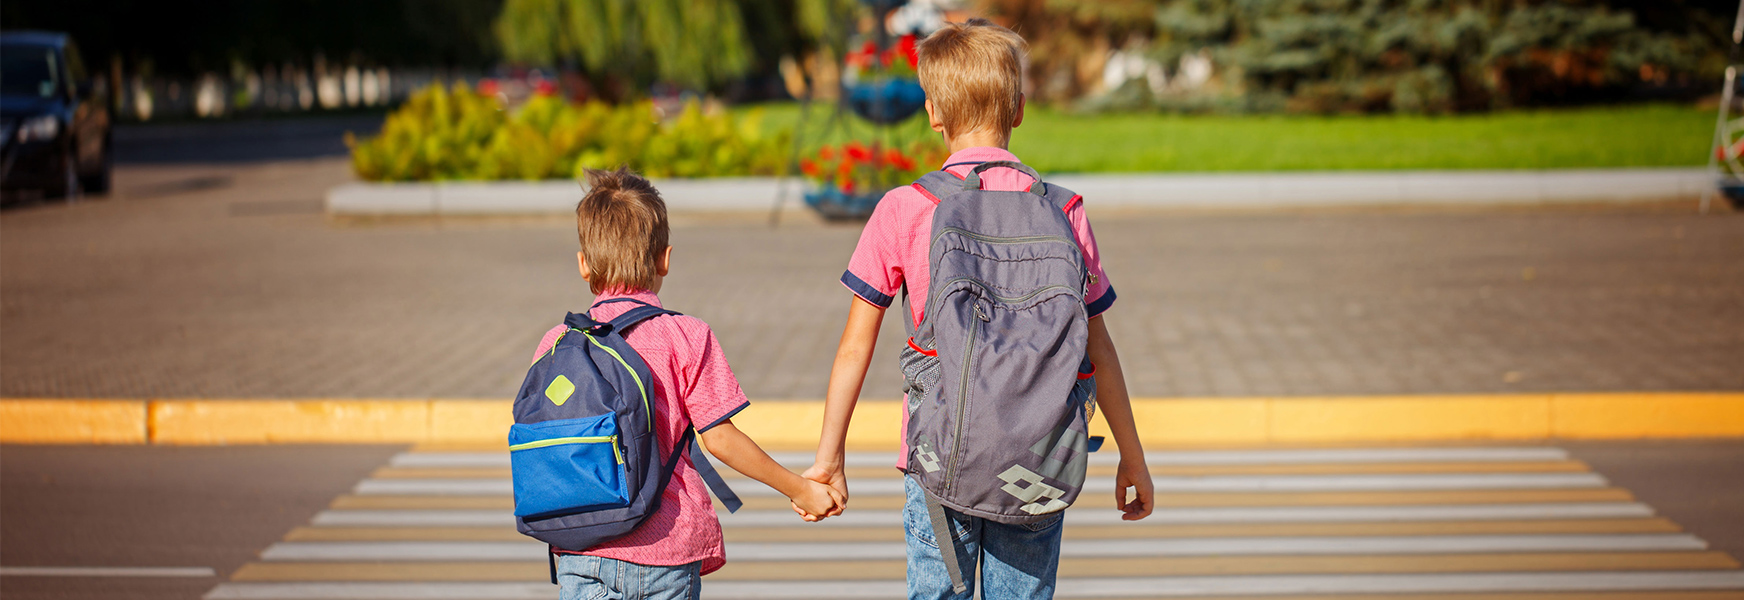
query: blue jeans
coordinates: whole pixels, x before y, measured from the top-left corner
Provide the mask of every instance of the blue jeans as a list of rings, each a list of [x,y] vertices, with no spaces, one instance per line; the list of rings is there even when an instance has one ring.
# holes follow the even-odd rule
[[[953,533],[958,560],[967,588],[963,594],[954,593],[937,544],[922,489],[912,478],[905,478],[904,520],[907,546],[908,597],[912,600],[969,600],[974,598],[977,570],[986,600],[1025,599],[1049,600],[1054,594],[1062,532],[1063,512],[1035,524],[1010,525],[964,514],[945,508]]]
[[[700,561],[678,566],[649,566],[608,558],[560,553],[557,557],[557,575],[561,600],[699,600],[701,587]]]

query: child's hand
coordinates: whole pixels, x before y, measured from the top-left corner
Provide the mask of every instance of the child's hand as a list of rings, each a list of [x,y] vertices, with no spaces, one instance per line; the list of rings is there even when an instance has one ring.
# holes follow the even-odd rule
[[[839,497],[839,505],[834,511],[822,516],[838,516],[844,509],[849,496],[845,476],[845,468],[839,463],[832,466],[819,462],[814,462],[814,464],[802,473],[802,477],[830,486],[835,492],[834,496]]]
[[[1134,521],[1142,519],[1150,515],[1154,508],[1154,491],[1152,479],[1142,454],[1130,457],[1123,454],[1118,467],[1115,485],[1116,508],[1124,511],[1123,520]],[[1135,489],[1135,499],[1127,503],[1127,488]]]
[[[835,514],[840,514],[843,499],[832,487],[810,480],[806,480],[801,492],[791,498],[793,506],[803,519],[809,522],[814,522]]]

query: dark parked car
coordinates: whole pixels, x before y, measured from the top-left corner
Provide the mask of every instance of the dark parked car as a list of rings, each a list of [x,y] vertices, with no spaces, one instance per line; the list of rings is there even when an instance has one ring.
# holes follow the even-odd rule
[[[50,196],[73,196],[80,192],[105,193],[110,185],[111,155],[111,118],[105,98],[97,97],[74,42],[66,34],[38,32],[0,32],[0,190],[38,189]]]

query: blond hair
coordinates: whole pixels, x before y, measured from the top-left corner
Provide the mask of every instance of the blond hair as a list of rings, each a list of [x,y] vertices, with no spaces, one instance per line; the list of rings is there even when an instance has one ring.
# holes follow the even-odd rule
[[[1022,56],[1028,46],[1021,36],[986,19],[975,18],[963,23],[948,23],[918,44],[918,77],[937,117],[943,123],[946,135],[953,137],[983,129],[1007,134],[1018,116],[1022,85]]]
[[[669,224],[663,199],[651,183],[625,166],[613,171],[587,169],[585,173],[589,189],[576,207],[577,227],[581,253],[587,264],[590,288],[596,294],[611,290],[651,289],[658,274],[658,260],[669,244]]]

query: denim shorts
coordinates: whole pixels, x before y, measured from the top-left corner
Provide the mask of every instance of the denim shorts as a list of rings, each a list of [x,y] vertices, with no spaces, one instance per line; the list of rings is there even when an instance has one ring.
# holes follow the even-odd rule
[[[653,566],[594,556],[558,554],[556,567],[561,600],[699,600],[701,586],[700,561],[676,566]]]

